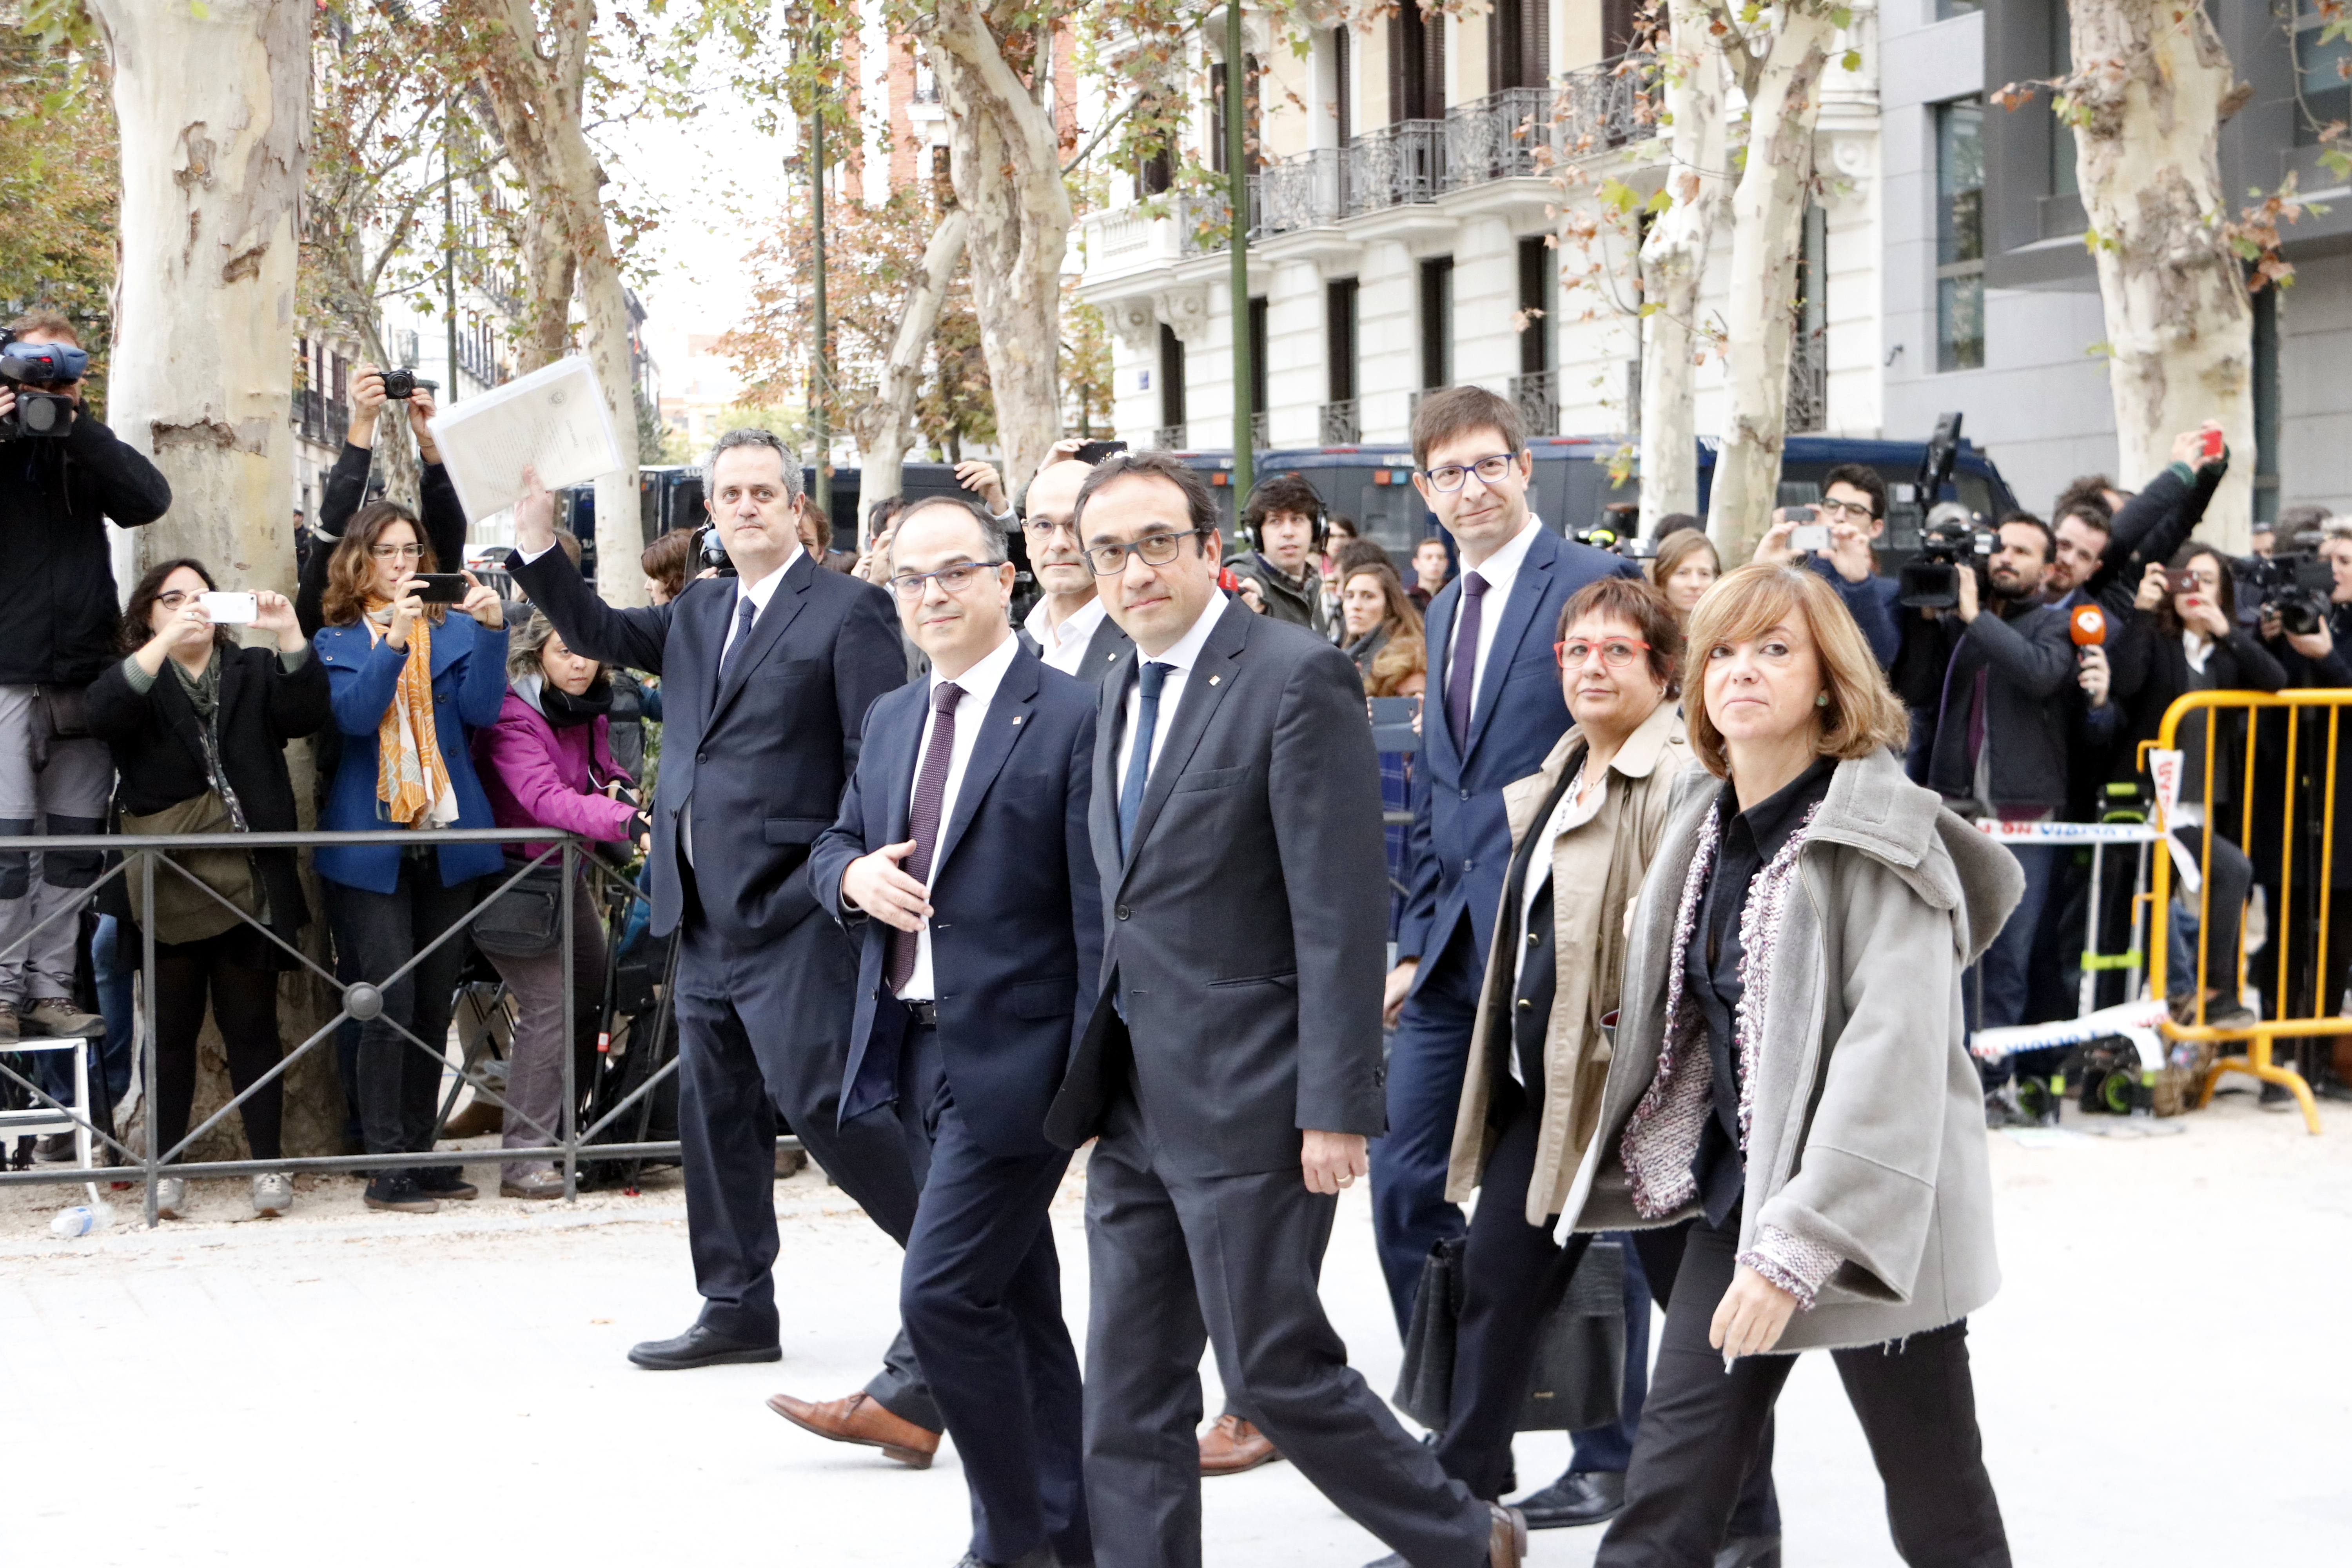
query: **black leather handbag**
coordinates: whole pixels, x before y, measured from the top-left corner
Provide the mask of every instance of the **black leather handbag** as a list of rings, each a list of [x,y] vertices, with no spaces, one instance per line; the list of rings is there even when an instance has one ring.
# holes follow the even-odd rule
[[[1535,1364],[1517,1430],[1576,1430],[1613,1422],[1620,1412],[1626,1341],[1623,1305],[1624,1260],[1618,1242],[1602,1240],[1590,1245],[1559,1303],[1540,1326]],[[1466,1238],[1437,1243],[1425,1261],[1405,1338],[1403,1362],[1392,1403],[1430,1430],[1442,1430],[1450,1423],[1452,1386],[1464,1294]]]
[[[559,942],[562,911],[562,861],[559,858],[527,870],[518,883],[490,899],[476,915],[470,931],[476,945],[493,957],[525,958],[544,955]],[[500,883],[521,868],[527,862],[510,856],[499,874]],[[587,897],[584,888],[575,896]]]

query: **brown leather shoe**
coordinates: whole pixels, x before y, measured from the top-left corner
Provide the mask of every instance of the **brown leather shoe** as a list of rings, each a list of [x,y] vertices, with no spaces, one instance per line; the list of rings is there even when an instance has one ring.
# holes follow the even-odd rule
[[[940,1434],[904,1420],[862,1393],[825,1403],[809,1403],[781,1393],[766,1399],[767,1407],[801,1428],[834,1441],[881,1448],[885,1456],[915,1469],[929,1468],[940,1442]]]
[[[1229,1414],[1222,1415],[1199,1439],[1200,1474],[1210,1477],[1239,1474],[1282,1458],[1272,1443],[1254,1424],[1238,1416]]]
[[[1520,1568],[1528,1549],[1528,1533],[1525,1519],[1518,1510],[1497,1503],[1489,1502],[1492,1518],[1489,1551],[1490,1568]]]

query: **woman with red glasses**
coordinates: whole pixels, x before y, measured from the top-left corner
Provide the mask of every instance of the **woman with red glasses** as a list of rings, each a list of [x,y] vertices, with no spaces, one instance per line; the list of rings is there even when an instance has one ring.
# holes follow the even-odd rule
[[[1503,792],[1514,847],[1495,928],[1454,1132],[1446,1197],[1459,1203],[1484,1186],[1469,1225],[1449,1417],[1436,1452],[1446,1471],[1481,1498],[1496,1499],[1513,1485],[1512,1438],[1521,1421],[1542,1326],[1566,1293],[1590,1238],[1556,1243],[1552,1230],[1594,1124],[1610,1060],[1602,1024],[1617,1009],[1629,910],[1666,823],[1675,784],[1695,761],[1675,699],[1683,641],[1677,616],[1656,588],[1634,578],[1607,577],[1586,585],[1563,605],[1557,650],[1565,700],[1574,722],[1537,771]],[[1589,1442],[1581,1431],[1570,1475],[1525,1501],[1541,1511],[1549,1493],[1621,1486],[1625,1456],[1601,1454],[1606,1425]],[[1530,1524],[1579,1522],[1601,1509],[1570,1510]],[[1646,1366],[1646,1321],[1626,1360]]]

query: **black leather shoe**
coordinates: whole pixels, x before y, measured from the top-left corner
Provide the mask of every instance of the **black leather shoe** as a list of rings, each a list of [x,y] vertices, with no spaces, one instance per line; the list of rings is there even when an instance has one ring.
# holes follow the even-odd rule
[[[1625,1478],[1622,1472],[1585,1472],[1570,1470],[1550,1485],[1515,1503],[1531,1530],[1578,1527],[1601,1523],[1614,1517],[1624,1506]]]
[[[955,1568],[1062,1568],[1060,1561],[1049,1545],[1042,1545],[1010,1563],[997,1564],[982,1559],[974,1552],[967,1552]]]
[[[633,1364],[651,1370],[686,1370],[721,1364],[780,1362],[780,1344],[754,1345],[724,1337],[698,1323],[677,1337],[664,1341],[640,1342],[629,1350],[628,1358]]]
[[[1713,1568],[1780,1568],[1780,1537],[1777,1534],[1730,1538],[1718,1550],[1714,1559]]]

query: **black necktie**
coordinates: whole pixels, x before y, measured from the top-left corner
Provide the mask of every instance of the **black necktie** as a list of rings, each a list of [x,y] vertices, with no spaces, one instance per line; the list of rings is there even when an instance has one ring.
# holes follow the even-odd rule
[[[901,865],[908,875],[928,886],[938,838],[944,795],[955,741],[954,710],[964,690],[952,682],[942,682],[931,693],[936,715],[917,776],[908,835],[916,846]],[[919,933],[893,929],[890,934],[887,982],[893,994],[903,988],[915,972]]]
[[[758,605],[746,595],[740,598],[734,637],[725,647],[719,669],[719,680],[722,688],[740,660],[746,647],[758,612]]]

